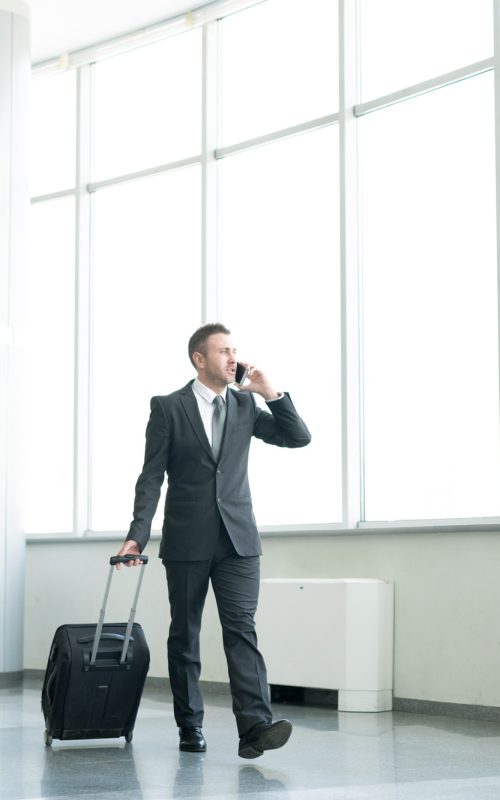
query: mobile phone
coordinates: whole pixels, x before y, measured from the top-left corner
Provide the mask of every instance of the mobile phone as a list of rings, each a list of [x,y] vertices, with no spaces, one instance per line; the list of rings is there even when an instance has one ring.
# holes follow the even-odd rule
[[[236,366],[235,383],[241,385],[243,384],[247,377],[248,369],[238,362]]]

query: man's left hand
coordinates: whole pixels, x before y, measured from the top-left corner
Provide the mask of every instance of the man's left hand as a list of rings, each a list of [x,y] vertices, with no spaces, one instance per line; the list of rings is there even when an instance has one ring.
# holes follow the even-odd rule
[[[244,367],[248,369],[247,381],[243,386],[238,385],[241,391],[247,391],[256,393],[262,396],[267,401],[276,400],[281,396],[280,393],[275,390],[270,383],[264,372],[254,365],[245,362],[241,362]]]

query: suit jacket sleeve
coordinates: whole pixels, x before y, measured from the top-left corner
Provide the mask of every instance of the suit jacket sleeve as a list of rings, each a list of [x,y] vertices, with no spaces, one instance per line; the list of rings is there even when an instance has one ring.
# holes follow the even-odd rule
[[[255,407],[256,418],[254,428],[254,435],[267,443],[283,447],[294,448],[303,447],[309,444],[311,440],[311,435],[306,425],[296,411],[289,395],[285,393],[282,398],[267,404],[271,414]]]
[[[167,420],[159,397],[153,397],[151,401],[151,412],[146,431],[146,439],[144,465],[135,487],[135,498],[133,518],[126,540],[133,539],[139,543],[142,551],[146,545],[151,533],[151,524],[156,511],[165,474],[168,465],[169,433]]]

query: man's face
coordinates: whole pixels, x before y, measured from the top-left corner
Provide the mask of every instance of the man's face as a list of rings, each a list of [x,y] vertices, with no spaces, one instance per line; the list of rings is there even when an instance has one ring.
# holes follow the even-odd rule
[[[199,359],[198,372],[200,380],[215,391],[217,391],[235,381],[236,363],[236,349],[233,344],[230,335],[219,333],[210,336],[207,340],[207,350],[206,355]]]

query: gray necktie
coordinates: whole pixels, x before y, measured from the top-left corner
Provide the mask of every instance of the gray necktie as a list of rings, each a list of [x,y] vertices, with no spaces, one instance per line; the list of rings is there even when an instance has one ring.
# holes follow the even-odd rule
[[[224,399],[220,395],[216,395],[213,400],[214,410],[212,422],[212,450],[216,461],[218,459],[223,437],[226,411]]]

